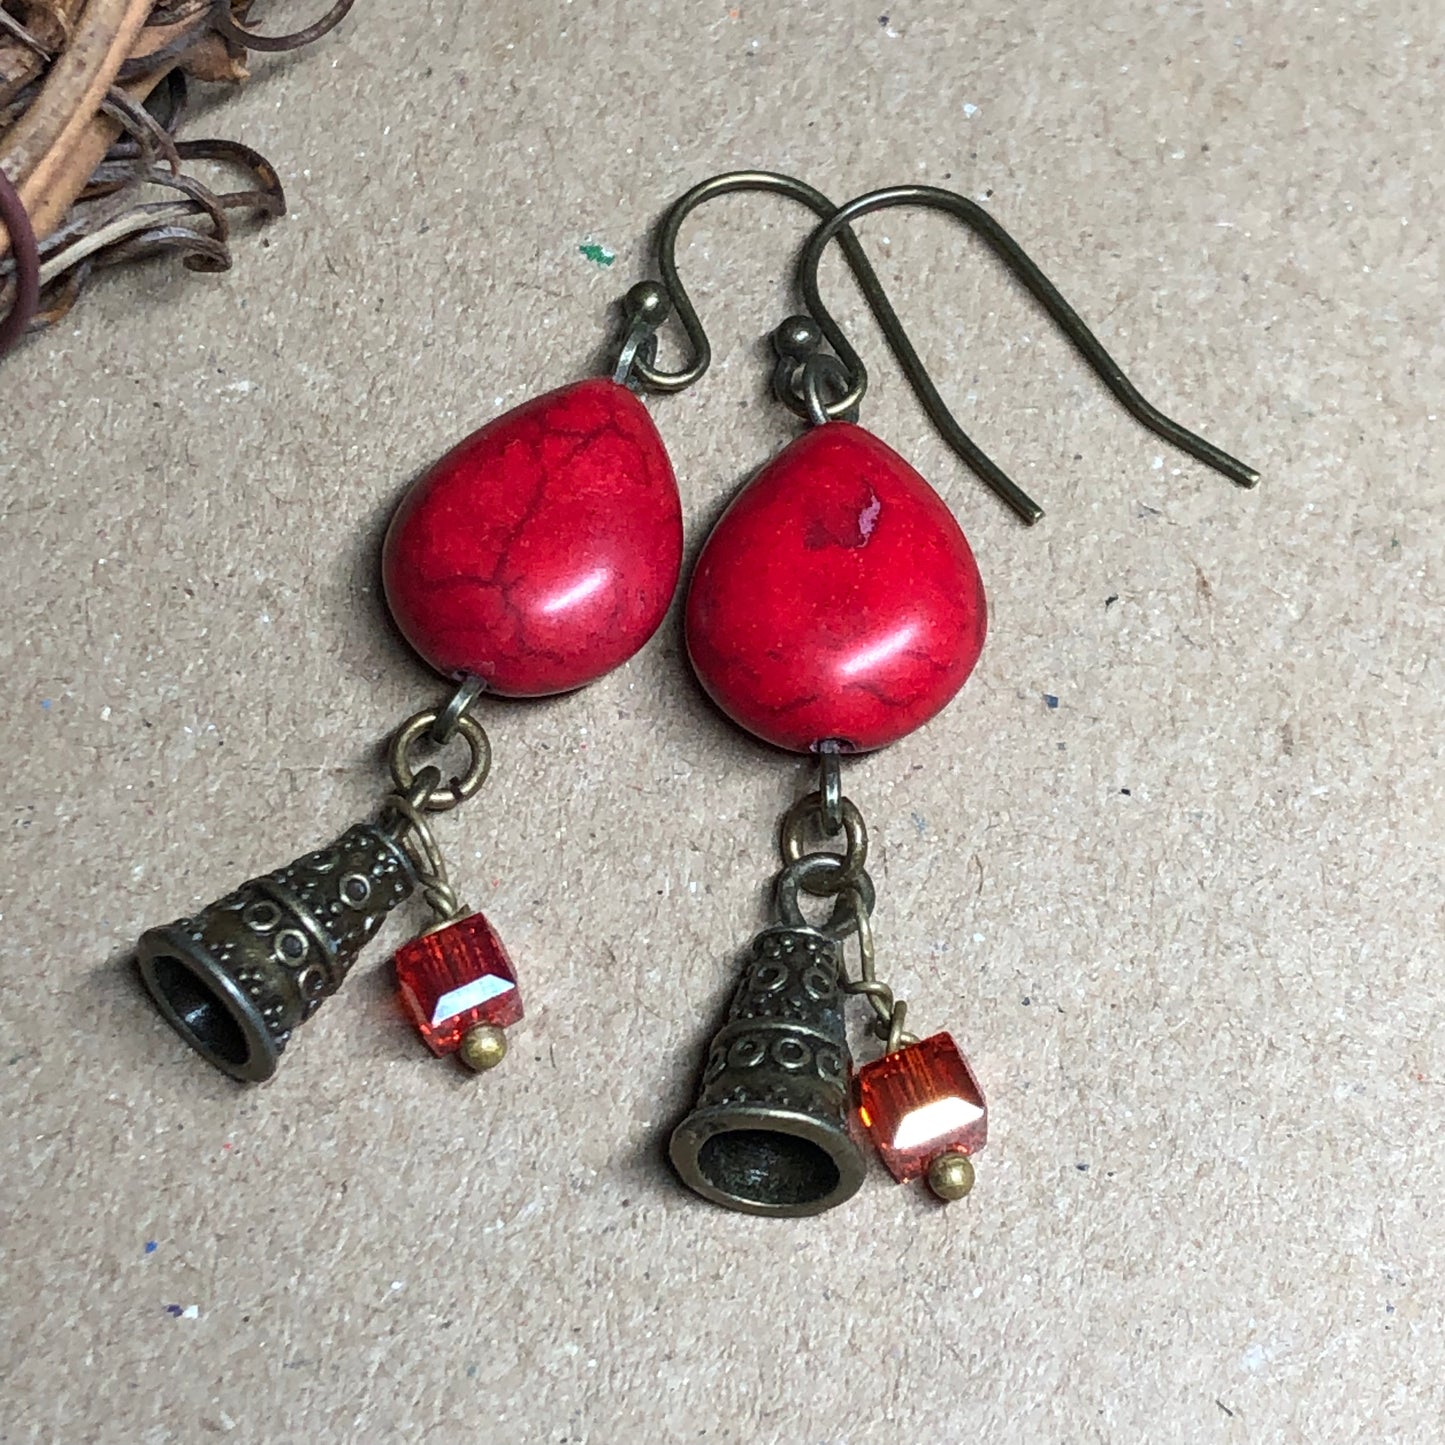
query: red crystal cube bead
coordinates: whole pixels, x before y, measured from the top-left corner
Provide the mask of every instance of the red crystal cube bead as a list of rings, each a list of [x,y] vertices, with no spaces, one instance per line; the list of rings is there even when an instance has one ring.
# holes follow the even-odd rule
[[[479,1025],[508,1026],[523,1018],[523,1008],[514,967],[501,941],[483,915],[471,914],[408,942],[396,953],[394,962],[401,1000],[431,1051],[441,1056],[458,1050],[467,1031]]]
[[[923,1176],[935,1158],[950,1151],[971,1155],[984,1148],[987,1136],[987,1113],[984,1095],[972,1069],[950,1035],[940,1032],[863,1066],[857,1073],[859,1117],[890,1173],[901,1182]]]

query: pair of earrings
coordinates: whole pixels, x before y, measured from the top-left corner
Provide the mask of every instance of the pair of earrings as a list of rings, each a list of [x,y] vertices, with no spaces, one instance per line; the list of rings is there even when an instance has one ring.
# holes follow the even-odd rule
[[[865,214],[900,205],[938,209],[969,225],[1029,289],[1122,404],[1152,431],[1246,487],[1257,474],[1149,406],[1048,280],[988,213],[956,193],[914,185],[872,192],[838,207],[800,180],[764,172],[734,172],[704,181],[673,204],[658,235],[660,281],[635,285],[622,303],[626,327],[613,372],[538,397],[481,427],[414,484],[393,518],[381,561],[387,602],[405,638],[432,667],[458,684],[447,702],[409,717],[390,740],[391,788],[376,819],[186,918],[143,934],[137,949],[142,978],[167,1019],[211,1064],[244,1081],[270,1078],[293,1032],[336,989],[390,910],[419,891],[436,920],[394,956],[400,999],[430,1049],[484,1071],[500,1062],[523,1007],[515,969],[490,922],[459,903],[430,820],[469,799],[487,779],[492,748],[472,709],[480,696],[534,697],[578,689],[628,660],[656,631],[679,585],[683,536],[680,498],[665,447],[638,393],[679,391],[699,380],[711,361],[707,337],[676,270],[681,223],[704,200],[743,189],[779,193],[819,215],[796,276],[806,310],[775,331],[774,394],[811,425],[753,478],[714,527],[699,556],[684,608],[687,649],[701,684],[731,720],[776,747],[817,757],[818,783],[783,818],[775,921],[753,940],[726,1021],[708,1050],[696,1105],[672,1134],[670,1156],[685,1184],[724,1206],[766,1215],[812,1214],[847,1200],[866,1174],[859,1124],[897,1180],[924,1178],[943,1199],[967,1194],[988,1127],[984,1090],[947,1032],[918,1038],[908,1031],[906,1005],[876,973],[866,822],[840,784],[843,759],[894,743],[940,712],[969,676],[984,643],[987,602],[973,554],[950,510],[916,470],[856,422],[868,374],[819,295],[818,265],[835,238],[916,394],[951,447],[1028,524],[1043,513],[958,427],[922,366],[850,226]],[[847,997],[864,999],[883,1053],[854,1071],[844,1026]],[[671,312],[681,322],[693,355],[675,372],[657,366],[657,333]],[[470,759],[450,778],[429,757],[461,738]],[[827,915],[810,923],[803,902]]]

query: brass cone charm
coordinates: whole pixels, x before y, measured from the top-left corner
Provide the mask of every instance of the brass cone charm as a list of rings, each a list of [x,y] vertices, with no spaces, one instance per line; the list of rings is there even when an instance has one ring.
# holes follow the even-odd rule
[[[824,1211],[852,1197],[863,1181],[866,1160],[850,1131],[850,1059],[845,1036],[837,944],[808,927],[778,927],[758,935],[724,1025],[711,1044],[696,1106],[671,1136],[670,1157],[682,1180],[701,1196],[732,1209],[770,1216],[801,1216]]]
[[[376,826],[358,824],[334,844],[253,881],[191,917],[144,933],[136,951],[143,980],[165,1017],[194,1048],[219,1069],[241,1080],[260,1081],[271,1077],[294,1028],[312,1015],[325,997],[337,991],[358,954],[393,907],[411,895],[416,882],[411,862],[393,838]]]

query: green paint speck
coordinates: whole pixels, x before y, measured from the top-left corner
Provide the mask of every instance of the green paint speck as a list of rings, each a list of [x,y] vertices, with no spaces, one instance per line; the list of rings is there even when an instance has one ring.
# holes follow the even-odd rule
[[[605,267],[610,267],[616,259],[616,254],[604,245],[594,242],[586,242],[578,246],[578,251],[592,263]]]

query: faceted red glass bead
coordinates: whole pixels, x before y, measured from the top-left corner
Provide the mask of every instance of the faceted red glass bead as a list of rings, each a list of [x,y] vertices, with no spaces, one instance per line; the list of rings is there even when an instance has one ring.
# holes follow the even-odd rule
[[[677,587],[682,553],[681,504],[667,452],[645,406],[625,387],[605,378],[593,378],[538,397],[488,423],[445,456],[412,486],[393,518],[383,549],[382,572],[388,605],[402,633],[428,663],[446,676],[476,675],[496,694],[531,697],[567,691],[593,680],[630,658],[658,628]]]
[[[407,942],[394,957],[401,1000],[428,1045],[438,1056],[457,1051],[467,1030],[484,1023],[504,1028],[522,1019],[523,1009],[515,971],[503,944],[482,914],[471,914]]]
[[[944,1152],[977,1153],[987,1142],[987,1114],[984,1096],[972,1069],[950,1035],[940,1032],[863,1066],[857,1073],[859,1117],[890,1173],[900,1182],[925,1175],[932,1160]]]
[[[986,631],[986,600],[977,567],[963,532],[942,499],[909,464],[868,431],[842,421],[816,426],[790,444],[741,492],[712,531],[696,565],[686,610],[686,639],[695,671],[710,696],[734,721],[768,742],[800,752],[833,738],[853,752],[881,748],[923,724],[951,700],[977,663]]]

